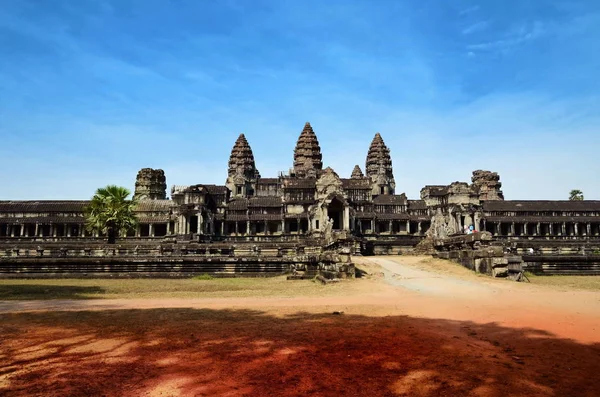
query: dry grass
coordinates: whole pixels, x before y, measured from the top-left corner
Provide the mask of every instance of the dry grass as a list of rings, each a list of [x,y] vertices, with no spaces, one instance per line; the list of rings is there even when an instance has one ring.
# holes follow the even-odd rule
[[[600,291],[600,276],[565,276],[561,275],[549,276],[537,276],[526,272],[526,274],[531,283],[535,285],[542,285],[549,286],[564,290],[574,289],[579,290]]]
[[[60,299],[104,299],[127,298],[207,298],[230,297],[278,297],[313,296],[335,296],[364,290],[366,285],[357,280],[351,280],[326,286],[307,280],[288,281],[284,276],[264,278],[217,278],[210,280],[186,279],[22,279],[0,280],[0,300],[37,300]]]

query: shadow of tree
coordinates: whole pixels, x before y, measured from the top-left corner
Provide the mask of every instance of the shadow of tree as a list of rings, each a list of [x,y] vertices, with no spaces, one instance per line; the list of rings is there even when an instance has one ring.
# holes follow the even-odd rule
[[[0,325],[0,394],[22,396],[159,395],[256,396],[398,396],[478,395],[493,396],[515,395],[532,396],[597,396],[600,389],[600,344],[582,344],[571,340],[558,338],[542,330],[502,327],[495,323],[479,324],[470,322],[397,316],[379,317],[304,313],[282,316],[251,310],[152,309],[148,310],[110,310],[98,312],[57,312],[5,314]]]
[[[28,300],[51,299],[89,299],[94,297],[90,294],[100,294],[105,292],[103,288],[96,286],[79,286],[57,285],[33,284],[2,284],[0,287],[0,300]]]

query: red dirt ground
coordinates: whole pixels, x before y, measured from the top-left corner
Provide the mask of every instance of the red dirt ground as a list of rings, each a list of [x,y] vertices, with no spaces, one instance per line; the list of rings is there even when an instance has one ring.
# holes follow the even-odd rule
[[[600,293],[577,291],[564,291],[486,279],[424,273],[392,263],[380,263],[396,274],[373,282],[373,293],[344,297],[169,300],[100,300],[47,302],[0,302],[0,395],[31,396],[399,396],[600,396]]]

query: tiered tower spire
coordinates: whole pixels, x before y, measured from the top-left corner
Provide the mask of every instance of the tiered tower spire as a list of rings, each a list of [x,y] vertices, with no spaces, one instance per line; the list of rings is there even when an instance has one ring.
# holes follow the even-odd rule
[[[298,139],[294,153],[294,173],[300,177],[316,177],[319,171],[321,171],[323,164],[321,151],[318,140],[309,122],[306,123]]]
[[[244,134],[240,134],[233,147],[228,164],[228,176],[241,175],[249,179],[260,177],[258,170],[256,169],[255,162],[252,150]]]
[[[233,147],[228,164],[228,177],[226,183],[227,188],[231,191],[234,197],[242,197],[253,196],[256,182],[260,175],[256,168],[253,154],[249,144],[244,135],[240,134]]]
[[[351,175],[351,179],[359,179],[364,177],[364,175],[359,165],[355,165]]]
[[[393,173],[392,162],[389,149],[385,144],[380,134],[381,133],[376,133],[371,143],[366,160],[366,173],[371,179],[375,185],[373,190],[374,194],[394,194],[395,184]]]

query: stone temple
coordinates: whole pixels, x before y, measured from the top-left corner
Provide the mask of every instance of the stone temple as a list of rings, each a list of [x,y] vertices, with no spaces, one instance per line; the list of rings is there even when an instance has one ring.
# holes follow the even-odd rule
[[[311,261],[304,256],[322,254],[328,247],[337,246],[352,254],[400,254],[412,252],[426,237],[441,238],[468,233],[472,230],[489,232],[494,240],[510,242],[515,252],[528,254],[533,250],[544,255],[575,254],[595,249],[600,239],[600,201],[509,201],[504,199],[498,174],[490,171],[474,170],[470,183],[456,182],[441,186],[425,185],[419,199],[410,199],[403,193],[398,193],[389,149],[380,134],[376,133],[366,151],[364,166],[356,165],[348,178],[341,177],[332,169],[324,166],[319,141],[310,123],[306,123],[297,140],[289,173],[273,177],[262,177],[256,165],[251,146],[243,133],[234,143],[228,163],[228,172],[224,185],[200,184],[172,187],[168,200],[165,172],[147,168],[138,171],[133,195],[140,201],[137,207],[139,225],[120,240],[116,247],[106,248],[103,236],[85,231],[84,209],[88,201],[0,201],[0,265],[11,262],[15,273],[25,264],[38,264],[43,271],[58,272],[69,257],[97,264],[110,257],[112,262],[155,264],[173,272],[174,263],[236,263],[236,272],[243,272],[243,262],[261,272],[260,262],[286,264]]]

